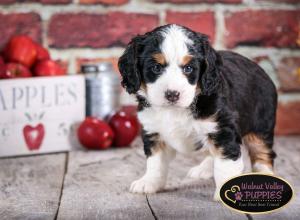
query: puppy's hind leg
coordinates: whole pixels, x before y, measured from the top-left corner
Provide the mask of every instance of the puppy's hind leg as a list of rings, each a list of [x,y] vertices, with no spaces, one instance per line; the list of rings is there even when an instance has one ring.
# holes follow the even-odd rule
[[[213,165],[214,161],[212,156],[211,155],[207,155],[204,159],[200,164],[196,166],[191,168],[188,173],[187,176],[187,177],[195,179],[209,179],[213,177]]]
[[[175,150],[174,150],[167,146],[162,142],[158,142],[153,149],[151,155],[147,159],[147,163],[146,172],[143,177],[133,182],[130,187],[130,191],[133,193],[155,193],[160,190],[165,186],[167,178],[169,162],[174,158],[175,154]]]
[[[274,151],[272,149],[272,144],[273,140],[269,141],[265,141],[263,138],[256,134],[252,133],[250,133],[243,137],[243,140],[245,144],[248,148],[252,166],[252,170],[255,172],[267,173],[268,174],[273,174],[273,161],[276,155]]]

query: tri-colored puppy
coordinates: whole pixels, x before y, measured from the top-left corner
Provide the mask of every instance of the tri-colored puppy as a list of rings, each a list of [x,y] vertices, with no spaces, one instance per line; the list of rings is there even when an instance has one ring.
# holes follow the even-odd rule
[[[177,152],[184,153],[192,153],[199,150],[208,152],[207,156],[200,165],[192,168],[187,175],[193,178],[207,178],[214,177],[216,185],[215,199],[218,199],[218,192],[224,181],[243,172],[244,165],[241,156],[241,144],[244,143],[248,147],[252,163],[253,171],[272,173],[275,154],[272,149],[274,132],[277,97],[276,88],[266,73],[257,64],[238,54],[227,51],[216,51],[210,46],[207,36],[178,25],[165,25],[143,35],[136,36],[132,40],[119,60],[119,69],[123,77],[122,84],[130,94],[134,94],[138,100],[139,108],[138,117],[143,127],[142,135],[145,153],[147,157],[147,169],[145,175],[132,183],[130,190],[135,193],[154,193],[160,190],[165,186],[168,172],[168,165]]]

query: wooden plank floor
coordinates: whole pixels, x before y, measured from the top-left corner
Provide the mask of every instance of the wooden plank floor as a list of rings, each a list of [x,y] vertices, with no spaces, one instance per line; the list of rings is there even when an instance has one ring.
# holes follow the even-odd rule
[[[0,220],[23,219],[55,219],[57,214],[65,170],[66,154],[57,154],[55,155],[48,155],[3,159],[0,160]]]
[[[212,180],[202,181],[195,181],[185,178],[189,168],[201,161],[202,157],[196,154],[193,158],[178,156],[171,164],[167,187],[163,192],[152,195],[136,195],[128,192],[128,187],[132,181],[143,175],[145,168],[145,158],[142,151],[140,139],[136,141],[133,148],[127,149],[117,149],[98,152],[84,151],[34,156],[0,159],[0,219],[86,219],[207,219],[211,220],[218,219],[270,219],[275,220],[300,219],[300,137],[277,137],[275,143],[275,150],[278,155],[275,164],[276,173],[290,182],[295,190],[296,194],[292,202],[285,208],[271,214],[257,215],[245,215],[229,210],[220,203],[212,201],[214,185]]]

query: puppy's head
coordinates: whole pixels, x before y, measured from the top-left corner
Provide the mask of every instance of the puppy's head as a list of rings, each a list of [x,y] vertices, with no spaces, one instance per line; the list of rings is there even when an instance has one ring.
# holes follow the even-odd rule
[[[193,101],[195,96],[199,94],[206,95],[210,95],[216,92],[220,81],[220,77],[218,73],[218,68],[221,64],[221,60],[218,54],[213,50],[209,44],[207,36],[194,32],[187,28],[176,25],[165,25],[143,35],[139,35],[131,40],[124,53],[119,60],[119,69],[123,78],[122,84],[126,89],[128,93],[138,94],[144,96],[151,105],[160,106],[167,106],[188,107]]]

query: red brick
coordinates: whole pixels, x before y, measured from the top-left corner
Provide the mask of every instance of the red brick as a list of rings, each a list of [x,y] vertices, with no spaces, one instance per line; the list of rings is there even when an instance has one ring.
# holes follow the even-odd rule
[[[80,0],[80,3],[83,4],[97,4],[112,5],[120,5],[128,3],[128,0]]]
[[[292,10],[258,10],[256,11],[250,10],[246,11],[231,13],[226,13],[225,20],[225,24],[227,31],[227,33],[224,40],[225,40],[227,47],[231,48],[240,45],[259,46],[288,47],[292,48],[299,47],[299,43],[297,44],[299,30],[300,14],[300,10],[296,11]]]
[[[78,58],[76,61],[76,65],[77,73],[80,73],[81,71],[80,69],[82,64],[85,63],[90,63],[92,64],[102,62],[108,62],[112,63],[113,67],[115,71],[115,72],[119,74],[118,65],[118,58],[114,57],[110,57],[108,58],[92,58],[94,59],[88,58]]]
[[[24,34],[29,36],[34,40],[38,42],[41,42],[41,19],[39,15],[35,13],[18,13],[14,14],[10,14],[4,15],[5,14],[0,14],[0,21],[6,21],[4,22],[0,22],[0,31],[1,35],[0,40],[0,50],[1,50],[11,37],[18,34]]]
[[[196,3],[230,3],[228,4],[236,3],[240,3],[243,1],[241,0],[151,0],[155,2],[161,3],[165,2],[166,3],[183,4],[187,4],[191,3],[195,4]]]
[[[16,0],[0,0],[0,4],[4,4],[4,5],[8,4],[12,4],[18,1]]]
[[[283,135],[300,134],[300,102],[295,102],[297,101],[293,102],[282,104],[284,103],[279,103],[277,111],[277,120],[276,124],[275,133],[279,135]]]
[[[280,3],[289,3],[294,4],[299,3],[299,0],[264,0],[264,2]],[[259,2],[257,0],[255,1]]]
[[[123,46],[127,44],[134,35],[144,33],[153,29],[158,23],[158,17],[155,15],[132,13],[113,12],[106,14],[93,14],[77,13],[57,14],[52,17],[49,25],[48,36],[50,46],[58,48],[79,47],[88,47],[97,48],[115,46]],[[68,34],[61,34],[66,33]]]
[[[174,23],[185,26],[192,29],[192,30],[203,33],[209,35],[212,42],[214,41],[215,33],[215,24],[214,13],[210,11],[202,12],[195,12],[191,13],[181,12],[175,12],[169,11],[167,12],[166,21],[168,23]]]
[[[280,62],[278,68],[278,76],[280,83],[280,90],[287,92],[291,92],[300,91],[300,57],[290,57],[288,58],[283,58]]]
[[[38,2],[44,4],[64,4],[71,3],[72,0],[30,0],[27,2]],[[23,1],[15,0],[0,0],[0,4],[8,4],[19,3]]]
[[[43,4],[67,4],[72,2],[72,0],[33,0],[39,2]]]

